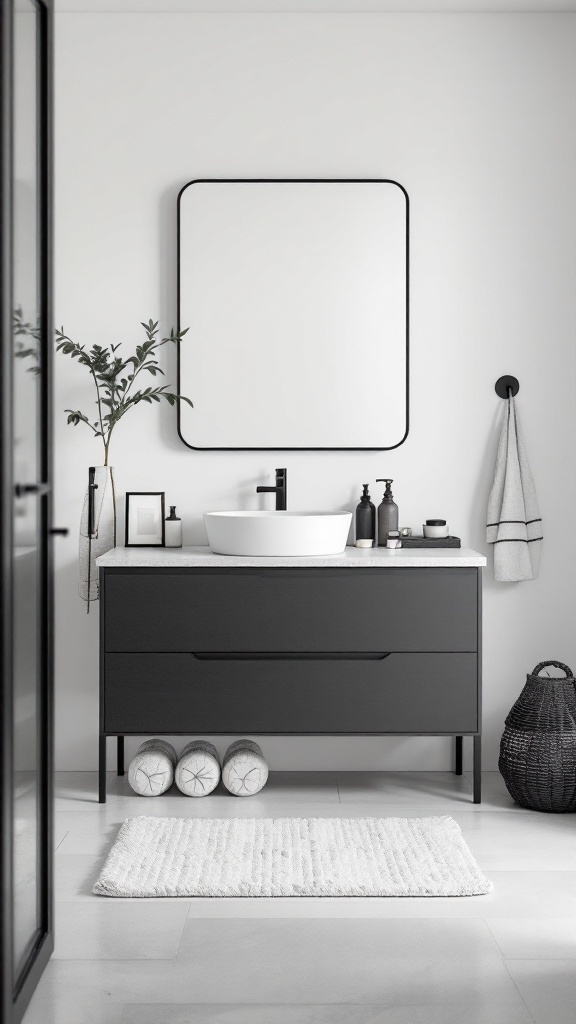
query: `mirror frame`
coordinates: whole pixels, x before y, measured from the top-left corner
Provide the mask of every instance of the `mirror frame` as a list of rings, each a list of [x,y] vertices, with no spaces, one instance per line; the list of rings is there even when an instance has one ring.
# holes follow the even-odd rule
[[[187,448],[197,451],[388,451],[400,447],[406,440],[409,434],[410,418],[409,401],[410,397],[409,378],[410,369],[409,348],[410,316],[410,278],[409,269],[410,241],[409,233],[410,221],[410,203],[407,191],[397,180],[385,178],[247,178],[197,178],[189,181],[180,189],[177,199],[177,315],[178,331],[184,327],[181,321],[181,202],[183,195],[188,188],[196,184],[324,184],[391,184],[399,188],[404,195],[406,207],[406,252],[405,256],[406,282],[406,370],[405,378],[406,406],[405,432],[401,440],[394,445],[386,446],[346,447],[307,446],[293,447],[256,446],[252,447],[217,446],[201,447],[190,444],[183,436],[181,430],[180,402],[177,403],[177,429],[179,438]],[[178,341],[177,350],[177,394],[182,393],[181,374],[181,349]]]

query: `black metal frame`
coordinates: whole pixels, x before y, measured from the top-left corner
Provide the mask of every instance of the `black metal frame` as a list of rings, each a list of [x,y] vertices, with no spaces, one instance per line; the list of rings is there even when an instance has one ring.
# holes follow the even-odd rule
[[[475,732],[456,733],[452,731],[442,732],[418,732],[390,731],[375,729],[369,732],[323,732],[322,736],[425,736],[446,736],[454,738],[455,754],[454,774],[463,775],[463,736],[471,736],[473,740],[473,803],[481,804],[482,683],[482,568],[476,568],[477,584],[477,728]],[[106,574],[117,574],[146,575],[150,573],[172,572],[173,568],[155,569],[136,567],[129,568],[99,568],[100,607],[99,632],[99,743],[98,798],[100,803],[106,803],[106,790],[107,738],[117,736],[117,775],[124,775],[124,736],[150,736],[149,732],[134,731],[119,733],[105,729],[105,655],[106,647],[105,632]],[[225,655],[218,653],[217,658],[231,658],[270,659],[271,652],[244,653],[229,652]],[[370,653],[366,654],[355,652],[352,657],[356,660],[386,657],[388,652]],[[251,735],[276,735],[289,736],[318,735],[302,732],[264,733],[254,730]],[[225,574],[231,571],[224,568],[204,569],[204,573]],[[243,571],[271,573],[287,570],[270,568],[262,570],[256,568]],[[350,659],[350,654],[339,652],[329,656],[335,660]],[[190,729],[180,731],[171,729],[169,735],[190,736]],[[326,655],[307,652],[304,656],[307,660],[317,657],[325,659]],[[271,656],[295,659],[299,654],[278,653]],[[190,566],[177,571],[193,573],[198,571]],[[211,735],[229,735],[216,730],[211,730]],[[320,569],[321,574],[337,571],[333,569]],[[371,572],[369,569],[360,569],[361,573]],[[355,571],[352,569],[344,569],[346,573]]]
[[[12,260],[13,254],[13,0],[1,0],[0,11],[2,40],[0,62],[2,114],[2,187],[0,204],[1,250],[1,344],[0,393],[2,397],[0,530],[2,550],[2,574],[0,588],[0,607],[2,626],[2,797],[0,863],[2,882],[2,906],[0,912],[0,1013],[3,1024],[19,1024],[53,949],[52,865],[53,861],[53,611],[51,546],[52,496],[52,435],[51,412],[52,376],[52,136],[53,0],[32,0],[39,14],[38,111],[40,243],[40,366],[41,409],[40,480],[26,489],[39,503],[42,610],[38,657],[42,683],[39,694],[39,850],[40,925],[19,978],[14,981],[13,929],[13,800],[12,601],[13,501],[16,488],[13,473],[13,429],[12,378],[13,346],[12,318],[14,305]]]
[[[135,548],[144,547],[161,547],[165,546],[165,492],[126,492],[125,499],[125,547],[131,547]],[[161,543],[155,544],[146,543],[146,544],[131,543],[129,540],[129,498],[138,496],[160,496],[161,500],[161,521],[162,525],[161,532]]]
[[[12,727],[13,713],[11,680],[12,676],[12,631],[11,627],[13,486],[12,477],[12,405],[10,400],[12,372],[12,242],[11,219],[12,197],[12,14],[11,5],[3,0],[0,9],[1,68],[2,130],[2,193],[0,202],[1,236],[1,349],[0,384],[2,427],[0,438],[2,463],[0,477],[1,498],[0,517],[0,535],[2,547],[2,577],[0,591],[0,609],[2,636],[0,648],[2,687],[2,783],[0,867],[2,885],[0,915],[0,1017],[11,1023],[13,1002],[12,905],[12,832],[13,825],[12,784]]]
[[[180,312],[181,304],[181,200],[184,192],[191,186],[197,184],[372,184],[391,184],[397,186],[404,195],[406,203],[406,428],[402,439],[393,446],[345,447],[201,447],[192,445],[182,436],[180,403],[177,403],[177,432],[182,442],[190,449],[196,451],[363,451],[389,451],[400,447],[408,437],[410,420],[409,397],[409,340],[410,312],[409,295],[410,291],[409,262],[410,249],[409,228],[409,197],[405,188],[394,179],[368,178],[355,179],[343,178],[316,179],[304,178],[257,178],[253,179],[239,178],[228,179],[220,178],[203,178],[192,180],[184,185],[178,194],[177,201],[177,302],[178,330],[183,329]],[[177,342],[177,393],[181,394],[181,343]]]

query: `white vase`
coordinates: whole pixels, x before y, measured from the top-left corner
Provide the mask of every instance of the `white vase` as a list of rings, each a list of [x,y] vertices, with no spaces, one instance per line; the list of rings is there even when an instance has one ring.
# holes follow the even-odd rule
[[[116,545],[116,512],[113,467],[99,466],[90,471],[89,484],[85,496],[81,519],[79,545],[79,595],[87,604],[87,613],[90,609],[90,603],[99,599],[99,574],[95,559]]]

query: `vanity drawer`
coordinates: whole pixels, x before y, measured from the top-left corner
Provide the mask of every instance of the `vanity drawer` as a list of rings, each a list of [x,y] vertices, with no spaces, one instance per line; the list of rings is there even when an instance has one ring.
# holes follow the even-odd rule
[[[384,733],[431,734],[476,732],[478,727],[477,657],[473,654],[393,654],[383,658],[301,657],[215,656],[204,658],[186,654],[107,654],[105,664],[104,711],[104,732],[210,734],[277,734]]]
[[[412,652],[475,652],[478,647],[477,621],[478,579],[475,568],[329,569],[237,569],[205,570],[103,571],[104,649],[109,652]]]

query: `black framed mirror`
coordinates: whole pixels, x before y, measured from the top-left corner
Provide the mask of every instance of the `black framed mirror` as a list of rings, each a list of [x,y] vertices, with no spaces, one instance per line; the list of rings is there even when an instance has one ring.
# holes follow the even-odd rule
[[[409,259],[409,199],[404,187],[390,179],[197,179],[186,184],[178,197],[178,288],[179,326],[190,330],[179,347],[179,392],[193,399],[194,408],[179,403],[179,435],[188,447],[204,450],[383,450],[398,447],[408,435]]]

